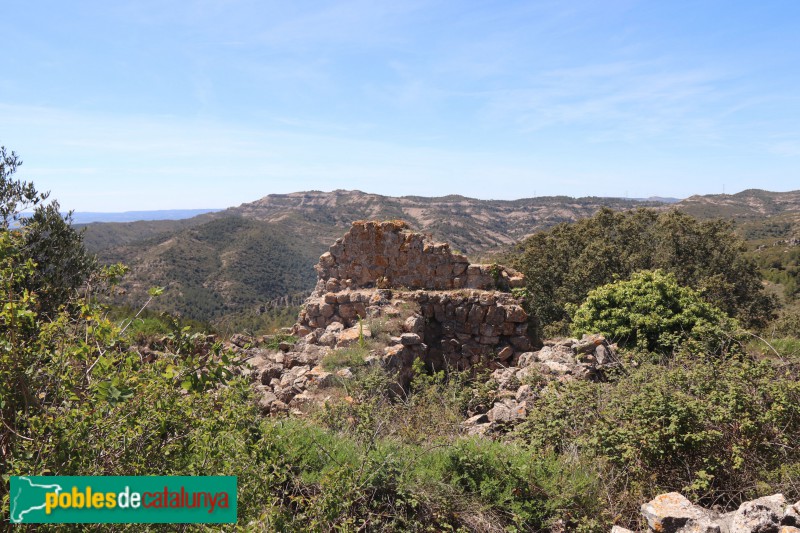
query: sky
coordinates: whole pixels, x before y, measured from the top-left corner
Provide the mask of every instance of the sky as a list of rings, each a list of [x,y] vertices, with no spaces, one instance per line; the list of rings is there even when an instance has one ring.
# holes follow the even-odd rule
[[[311,190],[356,189],[379,194],[434,196],[457,194],[490,200],[552,195],[637,197],[732,193],[753,187],[777,191],[800,189],[800,2],[760,0],[444,1],[279,1],[253,0],[3,1],[2,73],[0,77],[0,142],[25,162],[16,175],[51,193],[66,210],[111,212],[132,210],[224,208],[277,193]]]

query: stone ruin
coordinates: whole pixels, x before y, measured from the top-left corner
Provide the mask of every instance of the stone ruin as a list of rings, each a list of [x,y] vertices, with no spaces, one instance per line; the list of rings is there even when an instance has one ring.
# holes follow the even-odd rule
[[[336,293],[343,290],[360,288],[444,290],[473,289],[490,291],[524,287],[524,278],[519,272],[497,265],[471,265],[465,256],[451,251],[448,244],[432,242],[425,235],[410,231],[404,221],[369,222],[357,221],[343,238],[337,239],[327,252],[322,255],[316,268],[319,278],[315,293],[319,296],[326,292]]]
[[[324,400],[326,387],[353,375],[348,367],[331,373],[322,368],[322,360],[328,355],[358,343],[371,347],[365,363],[381,365],[396,375],[399,386],[406,387],[413,374],[412,365],[417,358],[431,370],[489,370],[498,387],[497,401],[473,413],[463,424],[465,433],[481,434],[521,421],[540,390],[534,384],[550,380],[599,379],[605,366],[615,363],[614,350],[601,336],[546,341],[539,351],[532,351],[540,342],[528,334],[528,316],[512,289],[524,287],[524,277],[515,270],[498,265],[470,264],[465,256],[451,251],[447,243],[436,243],[423,234],[412,232],[403,221],[358,221],[322,255],[316,268],[320,279],[290,332],[299,339],[295,344],[281,343],[280,351],[251,347],[258,343],[239,335],[231,339],[235,349],[248,352],[252,379],[256,382],[263,412],[274,415],[289,411],[301,415],[303,405]]]
[[[308,344],[335,347],[352,342],[351,335],[338,335],[342,330],[355,327],[367,320],[396,316],[405,309],[404,332],[387,347],[384,355],[390,368],[410,367],[412,359],[419,357],[432,369],[454,368],[463,369],[478,364],[494,367],[512,362],[515,355],[531,350],[532,342],[528,335],[528,317],[519,300],[507,291],[524,285],[524,277],[514,270],[497,265],[473,265],[463,255],[451,252],[447,243],[434,243],[423,235],[409,231],[404,221],[355,222],[349,232],[322,255],[316,269],[320,277],[315,290],[307,301],[293,332]]]

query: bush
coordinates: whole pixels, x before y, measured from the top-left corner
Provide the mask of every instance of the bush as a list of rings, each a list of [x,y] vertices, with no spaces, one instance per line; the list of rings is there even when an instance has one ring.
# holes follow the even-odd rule
[[[590,291],[586,300],[573,314],[572,329],[575,335],[599,332],[627,346],[632,346],[644,351],[666,351],[674,349],[689,339],[702,344],[708,350],[715,352],[724,346],[736,330],[736,323],[718,309],[704,301],[699,293],[689,288],[680,286],[675,276],[657,270],[634,273],[629,280],[612,283]]]
[[[59,203],[54,201],[45,206],[38,205],[31,216],[22,221],[22,231],[25,241],[24,254],[35,262],[36,267],[27,282],[30,290],[38,293],[39,311],[45,315],[53,316],[58,308],[73,301],[75,292],[84,288],[91,276],[98,271],[95,258],[87,253],[83,245],[83,235],[71,227],[71,214],[62,217],[59,211]]]
[[[303,501],[308,506],[336,503],[336,510],[327,516],[328,524],[360,524],[373,519],[391,530],[540,531],[561,520],[573,531],[605,531],[608,520],[600,507],[599,480],[591,461],[550,452],[541,453],[526,446],[463,436],[459,428],[477,385],[465,374],[425,373],[423,366],[417,359],[414,377],[406,394],[391,394],[393,379],[378,367],[364,368],[347,385],[348,397],[342,401],[330,401],[316,417],[329,431],[306,427],[315,436],[294,435],[289,439],[306,458],[289,454],[292,464],[304,464],[301,478],[314,487],[304,489],[315,496]],[[365,507],[364,498],[373,494],[388,498]],[[383,518],[374,517],[374,510],[390,506],[391,511]],[[355,483],[369,487],[350,494],[350,487]],[[305,510],[299,516],[319,516],[320,511]],[[330,473],[335,475],[336,486],[325,480]],[[381,479],[381,485],[373,485],[371,479]],[[365,471],[374,471],[369,479]]]
[[[735,509],[742,501],[781,491],[792,501],[800,497],[797,475],[800,459],[800,384],[797,380],[800,367],[767,360],[759,361],[746,356],[721,360],[712,358],[702,359],[681,353],[666,365],[645,363],[617,382],[597,383],[577,381],[547,386],[530,411],[529,419],[518,429],[518,435],[534,449],[551,450],[555,453],[575,453],[596,465],[603,485],[608,492],[605,508],[621,517],[619,523],[638,531],[639,505],[662,492],[679,491],[707,506],[718,504],[729,510]]]
[[[791,310],[786,310],[767,328],[767,332],[774,337],[781,337],[800,336],[800,309],[795,308]]]
[[[16,163],[2,150],[0,177],[0,291],[5,299],[0,309],[0,469],[3,477],[0,489],[3,518],[8,516],[8,477],[12,475],[116,475],[227,474],[240,476],[240,517],[256,516],[262,502],[255,496],[272,482],[272,470],[262,442],[263,428],[258,420],[249,381],[232,376],[239,362],[221,350],[221,345],[197,347],[197,337],[184,328],[169,335],[172,351],[147,364],[130,348],[118,324],[108,318],[106,309],[97,302],[125,270],[119,264],[99,270],[87,257],[80,238],[58,213],[58,205],[40,206],[46,195],[38,195],[32,185],[7,180]],[[17,224],[20,208],[35,205],[34,216]]]
[[[252,516],[261,503],[256,496],[271,479],[269,462],[263,459],[261,429],[248,380],[232,377],[237,363],[216,344],[201,351],[182,351],[195,340],[185,329],[172,336],[177,349],[145,364],[135,351],[129,350],[118,325],[108,319],[92,294],[75,295],[55,313],[45,316],[40,310],[37,293],[26,289],[29,277],[34,275],[36,265],[20,251],[25,239],[19,231],[0,232],[0,288],[9,300],[0,310],[0,441],[0,471],[4,476],[0,491],[4,514],[8,512],[7,484],[9,475],[175,475],[224,474],[241,476],[240,516]],[[96,282],[111,279],[113,270],[96,273]]]

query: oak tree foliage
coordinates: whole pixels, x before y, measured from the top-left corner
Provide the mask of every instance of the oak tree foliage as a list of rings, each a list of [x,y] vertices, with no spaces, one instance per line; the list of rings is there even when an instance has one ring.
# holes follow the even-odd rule
[[[25,278],[25,289],[36,294],[39,311],[51,317],[59,307],[67,303],[73,293],[82,287],[97,267],[94,257],[85,250],[82,240],[82,234],[71,226],[71,212],[66,215],[60,214],[58,201],[46,202],[50,194],[37,191],[33,183],[15,179],[14,175],[22,162],[14,151],[8,152],[5,147],[0,147],[0,232],[18,231],[22,239],[21,253],[24,258],[32,261],[35,266],[30,276]]]
[[[674,275],[678,283],[698,291],[704,299],[750,328],[762,326],[772,317],[777,303],[764,292],[757,266],[744,255],[744,243],[734,234],[730,223],[720,220],[702,221],[676,210],[661,212],[645,209],[623,212],[603,208],[590,218],[571,223],[561,224],[547,231],[534,234],[519,245],[512,264],[526,275],[530,311],[537,321],[540,334],[553,335],[568,333],[570,320],[568,305],[580,305],[592,289],[622,279],[628,279],[635,271],[660,269]]]

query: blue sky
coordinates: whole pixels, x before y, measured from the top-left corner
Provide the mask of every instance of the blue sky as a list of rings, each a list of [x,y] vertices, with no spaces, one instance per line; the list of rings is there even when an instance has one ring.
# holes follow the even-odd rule
[[[271,194],[305,190],[358,189],[382,194],[435,196],[456,193],[474,197],[506,199],[557,194],[643,197],[735,192],[748,188],[800,189],[800,1],[525,1],[281,2],[224,0],[63,2],[7,0],[3,6],[2,73],[0,77],[0,143],[18,152],[25,163],[18,174],[59,199],[63,207],[87,212],[232,206]]]

